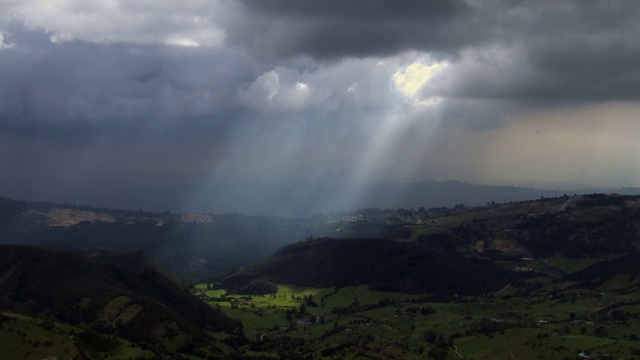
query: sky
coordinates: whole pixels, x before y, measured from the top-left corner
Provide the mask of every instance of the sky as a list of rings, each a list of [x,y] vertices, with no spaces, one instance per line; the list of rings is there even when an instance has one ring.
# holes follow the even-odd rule
[[[290,204],[304,204],[305,213],[328,209],[334,200],[349,201],[368,197],[371,184],[455,180],[472,183],[545,187],[640,186],[640,67],[636,66],[640,55],[640,3],[636,1],[378,0],[0,0],[0,196],[151,210],[255,212],[293,213]]]

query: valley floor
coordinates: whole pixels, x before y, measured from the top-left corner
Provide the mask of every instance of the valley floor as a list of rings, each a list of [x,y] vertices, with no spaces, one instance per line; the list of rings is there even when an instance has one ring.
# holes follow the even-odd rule
[[[550,359],[640,359],[640,297],[638,292],[624,293],[619,289],[627,279],[620,279],[592,289],[576,287],[574,283],[547,283],[542,277],[514,284],[496,293],[483,296],[433,297],[371,291],[365,285],[340,288],[307,288],[279,285],[277,293],[264,295],[230,295],[224,290],[211,290],[211,285],[199,284],[196,293],[213,306],[221,307],[225,313],[242,321],[249,343],[242,348],[246,357],[385,359]]]

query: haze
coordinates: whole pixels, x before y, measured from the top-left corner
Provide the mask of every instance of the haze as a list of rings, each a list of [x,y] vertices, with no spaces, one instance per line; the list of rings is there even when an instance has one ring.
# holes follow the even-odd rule
[[[412,183],[428,180],[458,180],[472,183],[548,187],[615,187],[640,185],[640,101],[640,41],[640,3],[633,1],[563,1],[559,2],[335,0],[92,1],[0,0],[0,196],[150,210],[266,212],[291,215],[308,214],[350,204],[367,197],[379,183]]]

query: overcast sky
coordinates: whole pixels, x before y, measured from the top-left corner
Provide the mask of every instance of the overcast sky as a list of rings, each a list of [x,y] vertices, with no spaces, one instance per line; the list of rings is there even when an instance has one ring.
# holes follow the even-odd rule
[[[429,180],[458,180],[475,183],[545,186],[640,186],[640,1],[581,1],[267,0],[0,0],[0,196],[86,203],[134,208],[235,211],[234,201],[249,201],[229,195],[241,191],[229,184],[251,186],[253,195],[278,188],[283,203],[307,198],[288,186],[298,185],[322,198],[368,195],[328,191],[346,185]]]

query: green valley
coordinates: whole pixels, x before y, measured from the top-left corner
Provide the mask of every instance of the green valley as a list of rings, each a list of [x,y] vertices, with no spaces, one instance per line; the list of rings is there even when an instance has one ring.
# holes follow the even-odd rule
[[[0,245],[0,340],[3,358],[147,359],[162,358],[205,359],[572,359],[640,359],[640,251],[640,197],[594,194],[472,207],[401,209],[366,209],[302,219],[248,217],[237,215],[152,214],[7,200],[0,200],[0,240],[9,245]]]

